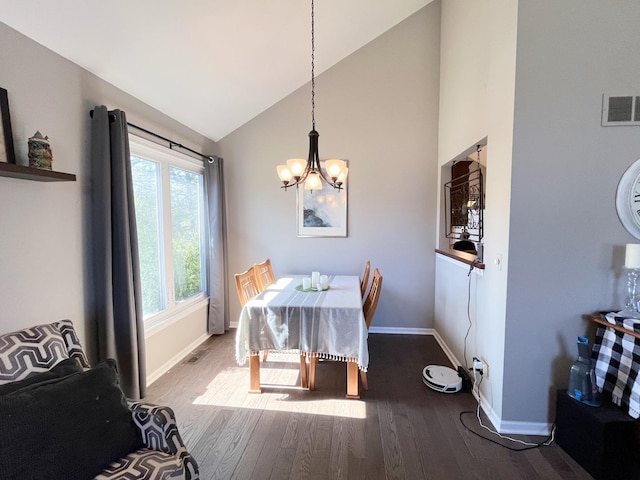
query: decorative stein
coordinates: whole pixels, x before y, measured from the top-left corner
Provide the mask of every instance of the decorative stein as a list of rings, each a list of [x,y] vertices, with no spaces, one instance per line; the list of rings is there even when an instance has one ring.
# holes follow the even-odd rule
[[[32,137],[28,139],[28,150],[29,166],[37,168],[51,170],[52,168],[52,153],[47,136],[43,136],[38,130]]]

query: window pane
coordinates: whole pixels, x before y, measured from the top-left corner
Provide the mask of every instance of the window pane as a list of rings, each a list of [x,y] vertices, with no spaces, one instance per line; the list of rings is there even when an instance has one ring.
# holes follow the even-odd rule
[[[160,211],[160,164],[132,156],[131,160],[137,228],[141,276],[143,313],[145,318],[164,310],[166,306],[164,292],[162,253],[161,218]]]
[[[179,302],[203,291],[202,271],[203,273],[202,238],[202,175],[175,168],[170,168],[171,211],[174,272],[175,300]]]

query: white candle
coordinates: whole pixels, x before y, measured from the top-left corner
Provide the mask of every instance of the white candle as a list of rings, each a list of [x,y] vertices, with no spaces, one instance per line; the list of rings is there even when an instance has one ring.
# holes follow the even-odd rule
[[[307,277],[304,277],[302,281],[303,290],[309,290],[311,286],[311,278]]]
[[[632,269],[640,269],[640,244],[627,244],[625,252],[625,268]]]
[[[314,289],[318,287],[319,281],[320,273],[316,271],[317,272],[312,272],[311,279],[311,288],[315,288]]]

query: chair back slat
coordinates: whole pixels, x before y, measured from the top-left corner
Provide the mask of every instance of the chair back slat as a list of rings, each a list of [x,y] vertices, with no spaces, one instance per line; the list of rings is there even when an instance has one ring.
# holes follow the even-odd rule
[[[370,289],[363,306],[363,312],[367,328],[368,330],[370,326],[377,307],[381,291],[383,277],[377,268],[374,270],[372,283]]]
[[[241,306],[244,306],[246,302],[260,293],[257,277],[253,266],[241,274],[235,274],[236,287]]]
[[[370,261],[367,261],[365,267],[361,282],[361,295],[363,299],[365,296],[367,286],[370,273],[371,264]]]

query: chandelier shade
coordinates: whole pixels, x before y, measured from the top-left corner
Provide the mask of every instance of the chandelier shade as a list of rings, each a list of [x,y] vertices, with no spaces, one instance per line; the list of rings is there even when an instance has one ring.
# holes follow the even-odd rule
[[[289,187],[303,184],[305,189],[313,191],[323,189],[323,182],[336,189],[340,190],[345,183],[348,173],[345,160],[333,159],[324,161],[324,169],[319,158],[318,147],[318,141],[319,135],[315,128],[315,86],[314,63],[315,42],[314,27],[314,0],[311,0],[311,93],[312,115],[312,129],[309,133],[309,152],[306,160],[296,158],[287,160],[287,164],[277,166],[277,172],[285,190]]]

